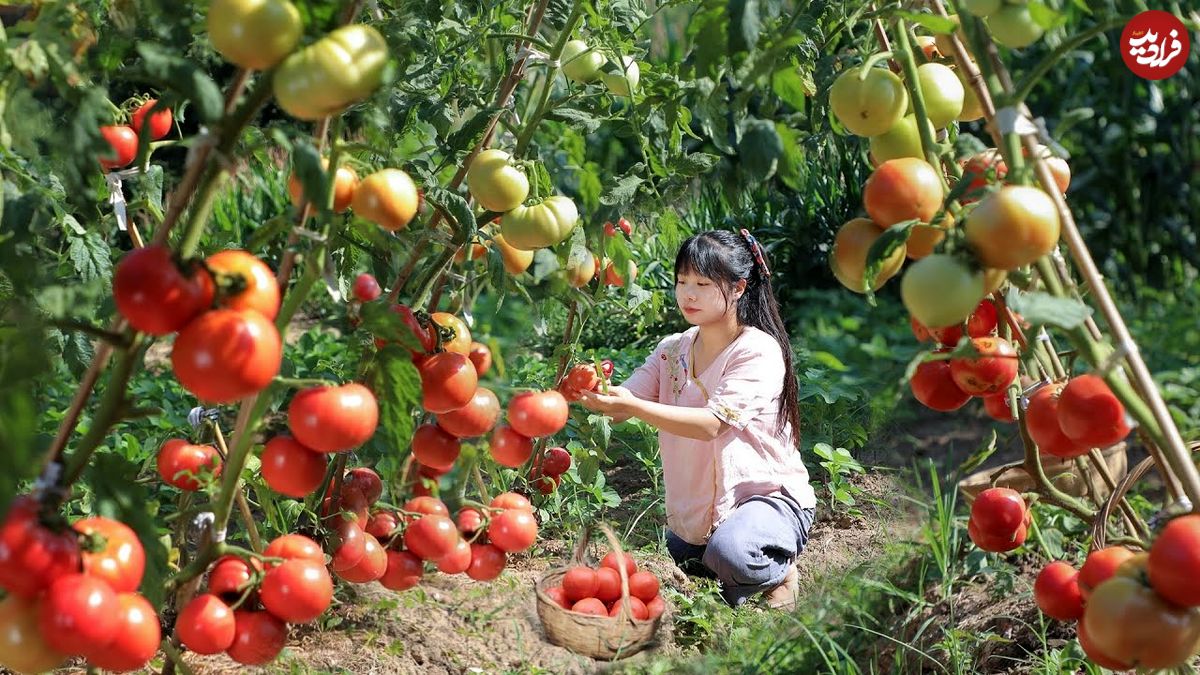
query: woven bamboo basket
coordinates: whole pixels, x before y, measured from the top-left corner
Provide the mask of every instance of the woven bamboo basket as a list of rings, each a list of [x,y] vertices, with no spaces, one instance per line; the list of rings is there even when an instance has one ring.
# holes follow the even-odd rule
[[[538,616],[550,642],[579,654],[602,660],[616,660],[635,654],[654,643],[662,616],[649,620],[636,620],[630,615],[628,577],[623,564],[618,571],[621,579],[621,609],[617,617],[587,615],[570,611],[560,606],[546,593],[545,589],[561,584],[563,577],[571,567],[585,564],[585,554],[593,529],[599,529],[607,539],[613,550],[623,556],[624,552],[612,530],[604,523],[585,527],[567,566],[556,568],[540,578],[535,585]]]
[[[1096,500],[1104,500],[1111,492],[1097,470],[1089,463],[1085,463],[1083,472],[1077,467],[1073,460],[1044,456],[1040,459],[1045,474],[1058,489],[1073,496],[1082,496],[1094,487]],[[969,507],[980,492],[991,487],[1007,487],[1020,492],[1033,491],[1036,487],[1033,477],[1023,469],[1023,460],[975,472],[962,479],[958,484],[959,491]],[[1126,475],[1128,468],[1127,445],[1123,442],[1104,449],[1101,453],[1110,473],[1115,481],[1119,481]],[[991,482],[993,476],[997,476],[995,483]]]

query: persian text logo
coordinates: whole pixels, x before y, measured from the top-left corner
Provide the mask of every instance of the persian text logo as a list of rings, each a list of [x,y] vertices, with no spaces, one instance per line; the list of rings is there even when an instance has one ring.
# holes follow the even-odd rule
[[[1127,66],[1136,74],[1144,79],[1159,80],[1175,74],[1183,67],[1190,54],[1190,37],[1184,24],[1172,14],[1157,10],[1149,10],[1140,13],[1128,22],[1123,30],[1120,43],[1121,55]]]

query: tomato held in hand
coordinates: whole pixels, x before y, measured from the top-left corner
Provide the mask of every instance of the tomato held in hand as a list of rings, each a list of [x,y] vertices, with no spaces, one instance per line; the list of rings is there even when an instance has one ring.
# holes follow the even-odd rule
[[[149,246],[129,252],[118,264],[113,281],[114,298],[118,311],[136,330],[153,335],[166,335],[178,331],[211,306],[215,290],[211,276],[200,266],[176,266],[169,249],[164,246]]]
[[[303,390],[294,397],[288,408],[288,423],[294,437],[305,446],[320,452],[331,453],[348,450],[367,442],[375,432],[378,421],[378,406],[374,394],[362,384],[351,383],[339,386],[318,386]]]
[[[100,550],[82,552],[83,569],[86,574],[105,580],[116,593],[129,593],[137,590],[142,580],[145,568],[145,551],[135,532],[124,523],[101,516],[94,516],[80,520],[73,524],[74,529],[84,535],[95,535],[103,540]]]
[[[214,446],[204,446],[192,444],[182,439],[169,439],[161,447],[158,453],[156,462],[158,473],[165,483],[185,491],[198,491],[203,485],[201,479],[207,474],[215,478],[220,475],[221,466],[219,456]]]
[[[138,135],[130,126],[100,126],[100,132],[110,147],[110,151],[104,154],[100,159],[101,166],[106,169],[122,168],[128,165],[136,158],[138,142]]]
[[[174,372],[181,385],[202,401],[210,403],[230,403],[254,394],[266,387],[279,372],[282,359],[282,342],[275,325],[258,312],[250,310],[219,309],[207,312],[189,324],[177,336],[171,356]]]
[[[149,99],[132,114],[131,125],[134,131],[140,134],[142,126],[146,123],[148,116],[149,126],[149,132],[151,140],[160,140],[170,133],[173,122],[173,117],[170,108],[160,106],[155,112],[150,113],[151,108],[158,103],[157,99]]]
[[[233,309],[247,309],[257,311],[270,321],[275,321],[280,305],[280,290],[274,274],[268,266],[256,257],[243,250],[225,250],[208,257],[205,263],[214,275],[218,288],[218,305]]]

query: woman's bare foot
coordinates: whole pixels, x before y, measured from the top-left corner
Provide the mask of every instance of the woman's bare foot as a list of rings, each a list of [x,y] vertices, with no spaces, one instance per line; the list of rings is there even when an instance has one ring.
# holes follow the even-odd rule
[[[774,588],[766,592],[766,601],[768,606],[774,609],[790,610],[795,606],[798,593],[798,571],[794,562],[789,568],[782,582]]]

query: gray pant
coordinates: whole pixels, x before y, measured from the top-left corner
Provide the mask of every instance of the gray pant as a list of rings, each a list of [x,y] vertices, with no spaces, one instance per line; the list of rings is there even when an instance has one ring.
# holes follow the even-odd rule
[[[804,509],[788,496],[755,496],[745,501],[714,531],[706,545],[695,545],[681,539],[671,531],[667,532],[667,549],[678,566],[689,574],[716,579],[720,582],[724,599],[732,606],[739,606],[756,593],[767,591],[781,583],[794,559],[804,550],[814,518],[814,509]]]

